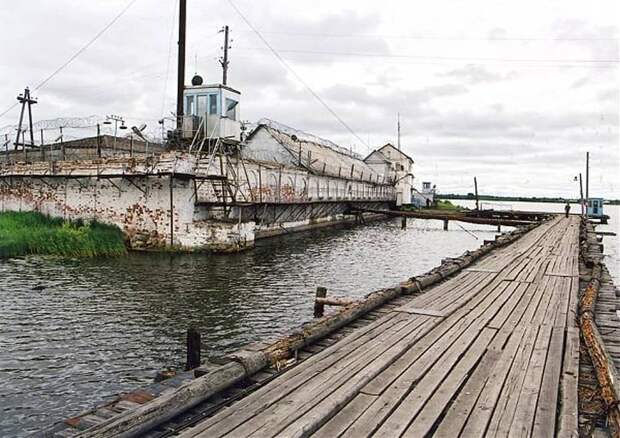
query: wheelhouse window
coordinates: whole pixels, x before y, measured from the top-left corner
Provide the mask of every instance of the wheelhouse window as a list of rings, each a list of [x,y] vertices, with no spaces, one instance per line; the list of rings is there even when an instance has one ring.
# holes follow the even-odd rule
[[[232,99],[226,98],[225,103],[226,101],[226,117],[232,120],[237,120],[237,112],[238,102]]]
[[[209,109],[209,114],[218,114],[217,95],[218,94],[210,94],[209,97],[208,107]]]
[[[196,115],[203,117],[207,109],[207,96],[205,95],[199,95],[197,96],[196,97]]]
[[[186,96],[185,114],[195,116],[196,114],[196,109],[194,103],[194,96]]]

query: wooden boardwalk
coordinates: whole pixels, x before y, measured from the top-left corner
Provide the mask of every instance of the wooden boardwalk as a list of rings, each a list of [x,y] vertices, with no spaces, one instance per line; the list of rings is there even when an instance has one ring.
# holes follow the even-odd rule
[[[265,437],[312,436],[326,437],[401,436],[418,437],[429,435],[444,437],[507,436],[577,436],[577,383],[579,363],[579,332],[575,317],[579,284],[579,218],[558,218],[541,225],[511,245],[493,252],[454,277],[390,310],[370,324],[353,331],[333,345],[289,370],[234,404],[182,433],[181,437]]]

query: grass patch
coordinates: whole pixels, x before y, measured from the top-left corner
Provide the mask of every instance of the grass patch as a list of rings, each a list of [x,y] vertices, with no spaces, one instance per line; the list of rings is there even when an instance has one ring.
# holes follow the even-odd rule
[[[436,200],[436,206],[432,208],[437,210],[452,211],[463,211],[467,209],[465,209],[459,206],[453,204],[448,200]]]
[[[54,218],[35,212],[6,212],[0,214],[0,258],[21,256],[31,254],[40,254],[77,257],[112,256],[125,255],[126,251],[123,232],[117,227],[93,221],[88,223],[81,221],[66,221],[62,219]]]

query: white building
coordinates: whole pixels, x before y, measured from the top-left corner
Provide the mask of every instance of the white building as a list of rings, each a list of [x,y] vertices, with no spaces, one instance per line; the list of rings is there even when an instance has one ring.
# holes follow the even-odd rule
[[[408,205],[412,203],[412,191],[414,178],[413,171],[414,160],[401,150],[389,143],[369,154],[364,160],[374,171],[384,176],[388,180],[393,181],[396,189],[397,199],[396,201],[397,205]]]
[[[419,208],[430,207],[434,205],[434,199],[436,192],[436,186],[430,182],[424,181],[426,182],[422,182],[422,186],[421,190],[414,188],[412,190],[412,203]]]

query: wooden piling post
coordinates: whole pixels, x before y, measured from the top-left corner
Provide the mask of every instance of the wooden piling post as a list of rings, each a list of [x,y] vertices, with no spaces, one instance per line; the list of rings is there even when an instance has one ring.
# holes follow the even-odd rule
[[[407,225],[407,219],[404,215],[402,218],[401,216],[401,229],[406,229]]]
[[[498,224],[497,227],[497,232],[501,233],[501,224]]]
[[[450,222],[446,219],[444,219],[443,224],[443,229],[444,231],[448,231],[448,222]]]
[[[41,141],[40,146],[40,153],[41,161],[45,161],[44,144],[44,134],[43,129],[40,129],[40,137]]]
[[[61,152],[61,160],[64,161],[65,161],[66,157],[66,153],[65,148],[63,134],[63,130],[62,126],[58,129],[60,130],[60,134]]]
[[[479,202],[478,187],[477,183],[477,179],[475,176],[474,178],[475,195],[476,201],[476,210],[477,214],[476,214],[478,217],[479,208],[480,210]]]
[[[186,356],[186,365],[185,370],[188,371],[197,368],[201,365],[201,337],[199,332],[195,328],[190,327],[187,331],[186,340],[187,355]]]
[[[100,124],[98,123],[96,127],[97,127],[97,133],[96,152],[97,158],[101,158],[101,139]]]
[[[319,318],[323,316],[324,312],[324,303],[320,302],[319,300],[315,300],[314,311],[314,316],[315,318]],[[323,287],[317,287],[316,292],[316,298],[325,298],[327,294],[327,289]]]

